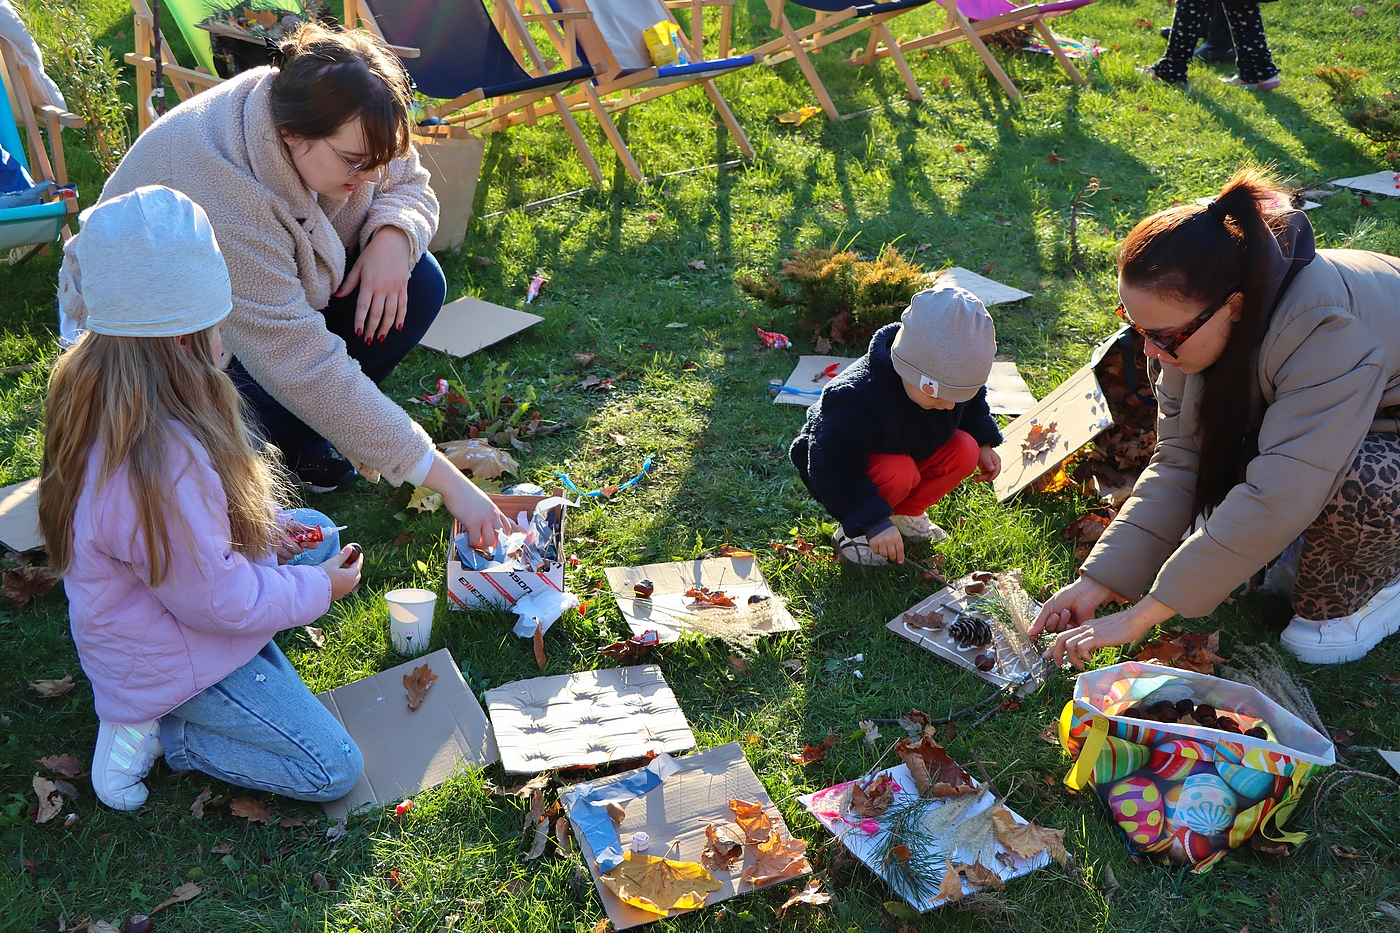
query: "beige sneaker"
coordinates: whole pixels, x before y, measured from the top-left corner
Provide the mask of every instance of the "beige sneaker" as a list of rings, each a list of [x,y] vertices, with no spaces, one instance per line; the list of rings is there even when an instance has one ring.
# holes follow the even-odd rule
[[[838,524],[833,535],[833,545],[841,563],[856,566],[884,566],[890,562],[884,557],[877,554],[871,549],[866,536],[851,537],[847,536],[842,526]]]
[[[926,514],[912,515],[893,514],[890,519],[904,538],[913,541],[940,541],[948,537],[947,532],[932,522]]]

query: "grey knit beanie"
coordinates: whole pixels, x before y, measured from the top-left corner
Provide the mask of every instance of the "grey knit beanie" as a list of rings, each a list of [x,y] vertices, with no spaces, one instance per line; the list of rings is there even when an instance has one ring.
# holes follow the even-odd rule
[[[995,330],[992,320],[979,298],[962,287],[926,290],[916,293],[901,317],[902,326],[890,345],[892,364],[901,378],[930,396],[955,402],[965,402],[973,398],[989,377],[996,350]]]
[[[82,299],[87,309],[86,327],[96,333],[119,336],[166,337],[190,334],[209,328],[227,316],[232,308],[231,287],[227,269],[206,213],[183,193],[161,186],[144,186],[86,209],[80,216],[81,227],[71,253],[77,260]]]

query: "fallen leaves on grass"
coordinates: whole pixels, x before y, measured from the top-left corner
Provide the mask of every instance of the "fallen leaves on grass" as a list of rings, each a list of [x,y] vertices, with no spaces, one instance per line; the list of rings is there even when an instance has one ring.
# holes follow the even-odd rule
[[[752,844],[766,841],[772,833],[772,819],[760,803],[731,799],[728,806],[735,815],[736,822],[744,831],[747,842]]]
[[[1218,656],[1220,632],[1204,633],[1167,631],[1144,647],[1133,659],[1142,662],[1155,662],[1203,674],[1213,674],[1215,664],[1226,663],[1228,659]]]
[[[825,355],[831,352],[832,344],[826,337],[818,336],[814,343],[815,352],[820,355]]]
[[[821,112],[821,108],[817,106],[807,105],[792,111],[777,114],[776,118],[779,123],[800,126],[815,115]]]
[[[267,824],[271,822],[273,816],[263,803],[255,799],[247,797],[236,797],[229,804],[230,811],[235,815],[252,822]]]
[[[798,876],[811,869],[805,855],[806,841],[798,838],[785,838],[774,828],[767,840],[754,846],[755,862],[741,873],[741,881],[747,881],[756,888],[778,881]]]
[[[531,861],[541,857],[548,842],[550,827],[549,821],[546,817],[536,820],[534,827],[534,833],[531,846],[525,857],[525,861]]]
[[[978,861],[970,865],[962,865],[958,867],[970,886],[981,889],[1000,890],[1005,889],[1005,883],[995,871],[983,865]]]
[[[3,571],[3,582],[0,586],[0,595],[17,607],[22,607],[32,599],[44,595],[49,592],[60,577],[58,573],[50,567],[28,564]]]
[[[907,738],[898,740],[895,745],[896,752],[909,769],[920,795],[927,797],[950,797],[971,793],[976,790],[969,775],[952,759],[937,741],[932,726],[927,726],[918,741],[914,742]]]
[[[627,852],[624,862],[600,876],[605,885],[622,901],[663,917],[669,916],[670,911],[694,909],[703,905],[707,896],[723,886],[702,865]]]
[[[794,890],[790,896],[776,911],[777,916],[781,917],[791,907],[799,903],[807,903],[815,906],[827,904],[832,900],[833,895],[829,893],[820,891],[820,881],[814,878],[808,881],[805,887],[800,890]]]
[[[403,676],[403,684],[407,693],[408,710],[416,711],[423,703],[429,689],[438,678],[432,671],[429,665],[425,664],[413,669],[412,673]]]
[[[88,773],[80,761],[68,754],[64,753],[39,759],[40,765],[48,771],[55,772],[69,778],[76,778],[81,777]]]
[[[567,858],[572,852],[572,837],[570,831],[570,821],[561,815],[554,824],[554,837],[560,853]]]
[[[463,439],[439,444],[438,447],[452,464],[465,473],[477,478],[491,479],[500,477],[504,473],[518,475],[519,464],[511,454],[492,446],[484,440],[474,439]]]
[[[1061,534],[1065,539],[1085,544],[1091,544],[1097,541],[1107,529],[1111,522],[1110,518],[1094,513],[1086,513],[1076,519],[1061,530]]]
[[[38,803],[34,816],[35,823],[40,824],[47,823],[60,813],[66,799],[54,782],[35,774],[33,778],[32,785],[38,799]]]
[[[726,543],[720,546],[717,552],[717,556],[739,559],[756,557],[754,552],[737,547]]]
[[[708,871],[730,871],[737,864],[742,863],[744,856],[744,844],[734,838],[731,830],[726,826],[718,829],[713,825],[706,825],[705,830],[707,844],[702,852],[701,863]]]
[[[71,675],[66,674],[60,679],[37,680],[29,682],[29,687],[44,698],[62,697],[72,691],[75,685]]]
[[[612,920],[605,918],[598,921],[591,930],[590,933],[612,933]]]
[[[1021,444],[1023,460],[1029,462],[1046,457],[1053,449],[1060,439],[1057,432],[1058,422],[1052,422],[1048,425],[1033,424],[1028,433],[1026,438]]]
[[[898,786],[889,773],[882,773],[864,785],[858,781],[852,786],[851,811],[862,817],[876,817],[882,815],[890,806]]]
[[[659,633],[654,630],[648,630],[640,634],[599,648],[597,652],[613,658],[625,664],[630,664],[649,654],[659,643]]]
[[[315,872],[312,877],[312,882],[314,887],[317,891],[326,892],[333,890],[333,886],[326,878],[324,874],[320,872]]]
[[[189,901],[203,893],[203,888],[196,882],[191,881],[183,884],[174,889],[169,897],[151,909],[148,916],[152,916],[173,905]]]
[[[1000,842],[1016,854],[1024,858],[1032,857],[1042,851],[1047,851],[1062,866],[1067,865],[1070,857],[1064,845],[1064,831],[1042,827],[1032,822],[1020,824],[1005,806],[998,806],[992,812],[991,818]]]
[[[791,544],[777,541],[770,541],[770,548],[781,553],[790,553],[803,558],[815,550],[816,545],[807,541],[804,536],[798,535],[796,542]]]
[[[863,720],[858,722],[858,726],[861,730],[861,734],[862,739],[870,748],[874,749],[876,744],[880,738],[880,732],[878,727],[873,720]]]
[[[688,267],[694,270],[701,271],[707,270],[708,267],[706,262],[702,259],[698,259],[685,263]]]
[[[1054,164],[1067,162],[1067,160],[1056,152],[1052,150],[1047,156],[1046,160],[1048,164]]]
[[[826,752],[835,745],[838,739],[835,734],[831,733],[818,745],[805,745],[801,752],[792,754],[788,757],[797,763],[805,766],[822,760]]]
[[[533,651],[537,665],[540,670],[544,670],[547,664],[547,659],[544,644],[544,635],[543,624],[537,621],[536,629],[532,637]]]
[[[230,854],[233,850],[234,846],[232,842],[226,842],[213,846],[210,850],[211,854],[221,856]]]
[[[314,647],[319,649],[325,647],[326,639],[323,628],[308,625],[303,628],[305,632]]]
[[[582,352],[573,354],[573,359],[577,365],[586,367],[597,359],[597,354],[590,352]]]
[[[207,786],[196,798],[191,805],[190,810],[193,817],[197,820],[203,820],[205,814],[203,809],[212,796],[212,790]]]
[[[611,377],[602,379],[594,375],[588,375],[579,381],[579,387],[586,391],[610,391],[615,389],[615,378]]]
[[[1345,747],[1349,747],[1354,744],[1356,737],[1356,733],[1350,729],[1337,729],[1332,732],[1332,738],[1335,744]]]

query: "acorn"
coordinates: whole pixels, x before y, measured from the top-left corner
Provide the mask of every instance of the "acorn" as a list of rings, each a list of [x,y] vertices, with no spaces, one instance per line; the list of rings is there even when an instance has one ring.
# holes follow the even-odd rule
[[[648,579],[645,579],[634,585],[634,591],[637,596],[642,599],[650,599],[654,591],[654,583]]]
[[[974,665],[979,671],[988,672],[992,670],[996,665],[996,658],[990,653],[981,653],[974,660]]]

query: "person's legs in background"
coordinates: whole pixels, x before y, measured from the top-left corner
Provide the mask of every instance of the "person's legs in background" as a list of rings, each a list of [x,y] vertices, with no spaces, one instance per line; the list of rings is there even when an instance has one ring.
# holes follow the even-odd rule
[[[1230,83],[1249,87],[1253,89],[1271,89],[1280,85],[1279,70],[1273,62],[1268,48],[1258,3],[1253,0],[1224,0],[1224,10],[1235,46],[1238,74],[1224,80]]]
[[[1235,58],[1234,46],[1221,0],[1212,0],[1210,19],[1204,42],[1194,50],[1194,57],[1209,62],[1233,62]],[[1172,26],[1161,28],[1160,33],[1163,39],[1170,39]]]
[[[408,284],[408,305],[402,330],[392,329],[382,342],[354,336],[354,315],[359,290],[332,299],[323,312],[328,330],[345,340],[349,356],[359,362],[366,375],[377,384],[382,383],[428,330],[442,307],[446,289],[445,276],[434,257],[426,252],[412,271]],[[332,445],[285,408],[253,379],[239,361],[232,361],[227,371],[244,397],[265,438],[280,449],[287,465],[304,488],[320,493],[347,487],[356,477],[350,463],[332,449]],[[353,267],[356,255],[347,256],[347,269]]]
[[[1170,83],[1184,85],[1187,79],[1187,70],[1195,51],[1197,40],[1206,33],[1209,27],[1212,5],[1217,0],[1178,0],[1166,49],[1161,59],[1147,70],[1161,80]]]

